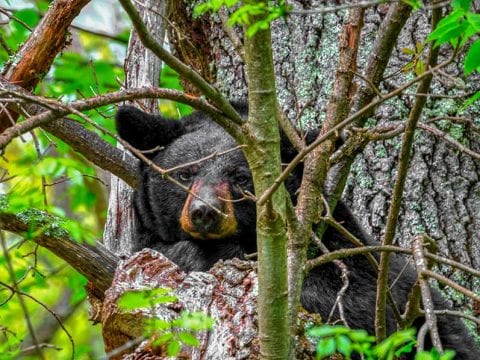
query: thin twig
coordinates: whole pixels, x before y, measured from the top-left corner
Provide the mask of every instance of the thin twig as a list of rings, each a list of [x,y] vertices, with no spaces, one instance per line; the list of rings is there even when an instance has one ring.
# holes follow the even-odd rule
[[[170,168],[164,170],[164,173],[167,174],[175,171],[179,169],[189,167],[193,165],[199,164],[202,162],[219,157],[220,157],[229,153],[232,152],[243,149],[246,145],[239,145],[221,152],[216,151],[212,153],[211,154],[197,160],[190,162],[181,164],[177,166]]]
[[[22,93],[0,86],[0,95],[10,95],[45,107],[49,110],[34,116],[5,130],[0,136],[0,149],[4,148],[16,137],[49,122],[72,113],[68,108],[83,111],[109,104],[130,100],[144,98],[163,98],[184,103],[202,111],[211,116],[214,120],[219,119],[219,115],[218,111],[202,99],[175,90],[150,87],[134,88],[127,89],[112,93],[101,95],[84,100],[79,100],[66,105],[58,101]]]
[[[413,255],[416,269],[418,274],[419,274],[418,279],[422,296],[422,301],[425,314],[425,320],[429,330],[433,346],[441,353],[443,352],[443,347],[439,335],[436,316],[434,312],[434,304],[430,287],[427,280],[424,277],[425,271],[428,271],[428,266],[423,251],[423,244],[424,236],[420,235],[414,238],[412,242],[413,250]]]
[[[337,6],[325,7],[314,9],[295,9],[288,12],[289,15],[315,15],[324,14],[332,12],[336,12],[347,9],[358,8],[364,8],[376,6],[382,4],[398,2],[400,0],[389,0],[385,1],[379,0],[372,1],[361,1],[353,3],[338,5]]]
[[[140,336],[140,337],[130,340],[123,344],[123,345],[116,348],[107,353],[103,359],[102,357],[102,360],[106,359],[110,359],[119,355],[126,350],[138,345],[147,339],[146,338],[145,336]]]
[[[405,90],[423,79],[427,76],[430,76],[433,72],[450,64],[454,57],[453,57],[431,69],[426,71],[409,82],[383,96],[383,98],[374,100],[332,128],[301,151],[297,155],[282,172],[269,188],[259,197],[258,201],[259,205],[263,205],[278,188],[300,162],[301,163],[305,156],[312,151],[312,150],[338,132],[346,126],[352,123],[366,113],[375,108],[380,104],[391,98],[399,95]]]
[[[5,9],[2,7],[0,7],[0,13],[1,13],[8,17],[9,19],[14,21],[21,25],[26,29],[31,32],[34,30],[29,26],[29,25],[19,18],[15,16],[9,11]]]
[[[454,147],[461,152],[466,154],[470,156],[475,159],[480,160],[480,154],[472,150],[454,139],[444,132],[436,128],[420,123],[417,127],[430,133],[443,140]]]
[[[456,290],[466,296],[478,302],[480,302],[480,295],[464,287],[449,279],[442,275],[436,273],[430,270],[423,270],[421,275],[427,276],[433,278],[439,282],[452,288]]]
[[[383,96],[381,93],[381,92],[369,78],[357,72],[353,72],[355,76],[359,77],[361,79],[368,84],[368,85],[375,93],[379,98],[382,98]]]
[[[43,157],[41,152],[39,140],[34,131],[31,131],[30,133],[32,137],[35,149],[36,149],[38,160],[41,161]],[[48,208],[48,202],[47,195],[46,191],[47,183],[45,175],[41,174],[41,180],[43,199],[45,209]]]
[[[230,40],[236,52],[240,57],[244,64],[246,63],[245,58],[245,50],[242,42],[238,35],[233,27],[229,26],[228,21],[228,14],[226,9],[222,7],[219,11],[218,14],[222,23],[222,27],[225,32]]]
[[[464,313],[460,311],[448,310],[449,309],[445,309],[441,310],[436,310],[434,311],[435,315],[444,316],[452,316],[464,318],[477,324],[477,326],[480,326],[480,319],[477,317]],[[419,312],[423,313],[423,310]]]
[[[16,289],[1,281],[0,280],[0,285],[1,285],[8,288],[13,291],[14,291],[18,294],[20,299],[23,295],[24,296],[30,299],[39,305],[43,308],[54,317],[57,322],[67,336],[71,344],[72,350],[71,359],[74,360],[75,356],[75,344],[73,338],[60,319],[57,314],[50,309],[43,303],[38,300],[34,297],[29,294]],[[37,344],[35,341],[35,346],[37,346]]]
[[[335,301],[332,307],[329,315],[326,321],[327,323],[331,323],[334,314],[337,307],[339,312],[340,319],[345,326],[349,327],[348,323],[345,316],[344,309],[343,301],[342,300],[349,286],[349,272],[348,268],[345,263],[340,260],[333,260],[334,265],[340,270],[341,274],[342,285],[341,289],[337,292],[337,296]],[[325,246],[320,238],[313,232],[312,237],[315,243],[324,254],[330,253],[329,249]]]
[[[46,359],[39,345],[32,322],[31,323],[30,315],[24,300],[18,288],[14,270],[12,264],[10,255],[7,249],[6,242],[3,231],[0,230],[0,241],[3,252],[4,258],[6,262],[7,271],[9,274],[10,279],[12,283],[12,286],[2,282],[0,284],[8,289],[13,293],[17,294],[18,301],[23,313],[26,324],[33,343],[36,348],[36,352],[40,359]]]
[[[402,144],[395,182],[388,213],[384,236],[382,240],[382,245],[392,245],[395,234],[407,176],[411,157],[414,137],[416,127],[427,99],[424,97],[417,97],[409,115],[402,138]],[[388,286],[389,277],[390,253],[382,253],[380,257],[379,272],[377,282],[375,317],[375,335],[378,343],[382,341],[387,337],[386,318],[386,290]],[[425,93],[429,91],[434,71],[438,70],[437,60],[439,52],[439,47],[435,47],[430,44],[426,66],[430,69],[423,74],[430,73],[423,77],[416,91],[419,93]],[[442,15],[441,9],[437,9],[432,12],[432,29],[436,29],[435,28]],[[431,333],[436,330],[431,328]]]

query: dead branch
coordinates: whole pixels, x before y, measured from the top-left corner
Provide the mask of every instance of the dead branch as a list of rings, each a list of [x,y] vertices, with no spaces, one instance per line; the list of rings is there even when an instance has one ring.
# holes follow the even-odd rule
[[[422,296],[422,301],[425,314],[425,319],[429,330],[433,345],[440,353],[443,352],[443,348],[438,331],[436,316],[434,312],[434,305],[431,292],[428,282],[424,277],[424,271],[428,270],[427,262],[423,253],[423,244],[424,236],[420,235],[414,238],[412,243],[413,249],[413,255],[415,262],[415,266],[419,275],[418,279]]]
[[[455,148],[461,152],[466,154],[477,160],[480,160],[480,153],[476,152],[447,135],[446,133],[436,128],[423,124],[418,124],[418,128],[430,133],[444,141]]]
[[[215,321],[215,325],[210,332],[203,331],[195,334],[200,343],[199,347],[182,347],[180,358],[219,360],[230,358],[257,358],[259,354],[258,331],[258,320],[256,300],[258,288],[258,279],[253,263],[236,259],[220,262],[207,273],[192,272],[187,275],[165,257],[156,251],[144,249],[120,265],[111,288],[107,293],[102,311],[102,323],[107,352],[117,349],[124,349],[124,344],[133,345],[143,334],[142,324],[146,318],[155,317],[168,321],[177,318],[182,311],[200,311],[210,315]],[[138,309],[134,312],[120,311],[116,303],[122,294],[129,291],[162,288],[169,287],[179,299],[174,303],[157,305],[153,308]],[[146,340],[134,352],[128,349],[128,359],[166,359],[160,347],[152,349],[151,342]],[[307,341],[302,341],[299,350],[302,359],[313,359],[313,346]],[[315,321],[307,314],[301,313],[297,318],[302,332],[306,321]],[[115,359],[119,359],[122,355],[116,354]]]

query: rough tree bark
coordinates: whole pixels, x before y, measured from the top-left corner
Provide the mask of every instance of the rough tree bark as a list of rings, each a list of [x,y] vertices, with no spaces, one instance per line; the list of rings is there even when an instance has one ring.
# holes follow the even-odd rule
[[[121,179],[112,174],[108,214],[104,234],[104,243],[107,248],[119,256],[127,256],[132,253],[133,237],[136,220],[132,205],[133,189]],[[132,28],[125,64],[125,71],[126,75],[125,88],[148,86],[158,87],[160,79],[161,61],[150,51],[143,46],[136,31]],[[137,5],[137,9],[152,34],[161,45],[165,35],[165,16],[166,6],[164,2],[150,1],[145,1],[141,5]],[[158,103],[156,99],[145,99],[138,102],[145,110],[154,113],[158,112]],[[137,160],[125,149],[124,156],[137,165]]]
[[[455,149],[437,137],[427,132],[420,132],[416,135],[414,150],[404,196],[405,200],[399,218],[399,225],[395,241],[406,246],[415,234],[427,232],[438,242],[441,254],[478,268],[480,264],[480,202],[479,161]],[[301,128],[317,127],[323,121],[332,87],[334,71],[338,57],[338,36],[342,25],[347,19],[347,10],[334,13],[302,15],[294,15],[275,22],[272,27],[273,46],[278,96],[281,104],[288,117]],[[399,138],[371,143],[355,161],[343,197],[352,207],[367,231],[379,239],[383,235],[399,152]],[[197,19],[194,27],[185,26],[185,16],[192,16],[186,1],[179,11],[180,3],[175,1],[175,11],[170,13],[171,19],[180,26],[169,33],[170,38],[182,38],[184,41],[172,41],[173,50],[182,60],[195,67],[203,61],[185,56],[187,45],[201,39],[209,44],[209,48],[201,47],[205,62],[213,58],[207,78],[215,79],[215,85],[231,99],[246,98],[245,73],[240,57],[235,51],[235,46],[223,29],[221,17],[213,16]],[[379,89],[388,92],[403,83],[409,77],[399,71],[411,59],[402,52],[403,48],[414,48],[417,42],[423,42],[430,31],[429,22],[430,10],[425,9],[413,13],[401,32]],[[390,5],[386,4],[367,9],[359,48],[358,73],[362,73],[372,51],[372,46]],[[412,95],[405,94],[380,106],[368,121],[368,125],[401,124],[406,118],[414,99]],[[462,70],[458,64],[453,64],[434,78],[431,93],[451,96],[454,81],[461,82]],[[454,114],[463,100],[436,97],[428,99],[421,121],[437,116]],[[446,128],[475,150],[480,148],[479,135],[467,127],[463,130],[455,127]],[[297,9],[321,8],[326,1],[291,1],[290,5]],[[475,81],[469,81],[467,88],[457,88],[456,93],[472,93]],[[475,106],[465,114],[473,119],[478,118],[480,110]],[[479,289],[473,278],[465,277],[460,281]],[[467,301],[463,297],[455,296],[458,305],[465,305]],[[445,274],[456,276],[450,268],[444,268]],[[236,36],[242,38],[240,29],[232,29]],[[441,53],[443,61],[448,53]],[[364,85],[357,77],[358,86]]]
[[[478,268],[480,257],[479,233],[480,201],[478,175],[479,162],[463,154],[458,154],[443,142],[429,134],[422,133],[418,135],[405,195],[406,205],[402,211],[397,239],[402,244],[408,242],[413,234],[427,230],[439,243],[441,253]],[[273,23],[274,56],[279,99],[289,119],[303,129],[322,123],[331,88],[338,52],[338,34],[342,25],[346,20],[346,11],[333,14],[295,15]],[[171,2],[177,9],[169,13],[170,20],[177,26],[171,28],[170,39],[178,56],[216,84],[231,99],[246,98],[245,73],[232,41],[225,35],[218,17],[204,17],[190,26],[191,3]],[[366,228],[379,238],[384,227],[394,175],[395,161],[398,157],[398,142],[394,139],[370,144],[354,165],[345,196],[359,215]],[[146,258],[153,255],[144,252],[125,263],[117,274],[114,286],[107,294],[102,320],[109,348],[114,349],[125,341],[139,335],[137,326],[128,330],[129,322],[116,328],[111,321],[117,312],[114,303],[119,294],[117,288],[128,289],[132,282],[143,280],[164,265],[164,259],[156,259],[152,267],[141,267]],[[131,190],[114,179],[108,223],[105,235],[105,245],[119,255],[127,255],[131,253],[132,230],[134,225],[131,207]],[[408,60],[401,52],[402,47],[412,47],[428,33],[428,12],[420,11],[409,20],[394,51],[386,74],[395,74]],[[363,69],[371,52],[371,46],[389,5],[381,5],[367,11],[360,47],[359,73]],[[411,95],[404,95],[381,106],[368,122],[382,124],[401,123],[413,103]],[[155,84],[160,68],[155,62],[148,51],[140,50],[143,55],[131,62],[136,69],[130,69],[127,85]],[[425,117],[453,113],[457,104],[453,98],[429,99]],[[117,258],[105,253],[110,265],[97,289],[103,290],[108,287]],[[386,77],[381,84],[382,91],[393,88],[405,81],[405,76]],[[480,150],[478,135],[467,128],[461,136],[475,150]],[[24,231],[14,218],[1,218],[0,225],[12,231]],[[322,1],[291,1],[295,9],[321,7]],[[54,251],[75,254],[71,248],[63,251],[53,239],[45,238],[43,245]],[[235,281],[241,281],[241,287],[247,287],[256,281],[246,269]],[[152,17],[158,15],[158,8],[151,12],[155,5],[145,5],[140,9]],[[445,93],[444,79],[434,81],[434,91],[440,93]],[[459,75],[462,70],[456,64],[445,70],[451,75]],[[140,267],[139,278],[129,278],[131,269]],[[156,111],[152,102],[144,105],[149,111]],[[177,270],[173,270],[183,284],[185,278]],[[91,249],[85,246],[85,256],[92,256]],[[209,279],[208,286],[215,288],[215,279]],[[164,18],[160,16],[152,24],[161,24]],[[478,115],[478,108],[474,108],[469,115]],[[221,359],[228,356],[228,352],[219,352]],[[192,43],[197,51],[193,57],[191,50]],[[83,268],[94,273],[101,270]],[[163,284],[155,281],[148,286]],[[234,29],[237,35],[241,37],[239,29]],[[161,277],[165,275],[161,272],[155,274]],[[147,69],[148,77],[142,76]],[[250,284],[242,283],[246,278]],[[191,274],[200,278],[204,275]],[[97,275],[88,273],[93,278]]]

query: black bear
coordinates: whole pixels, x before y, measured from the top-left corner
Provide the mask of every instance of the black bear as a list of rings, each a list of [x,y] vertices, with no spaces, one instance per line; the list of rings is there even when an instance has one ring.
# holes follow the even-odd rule
[[[142,183],[134,195],[135,208],[139,220],[136,237],[136,250],[148,247],[158,250],[186,271],[206,271],[220,259],[241,258],[256,251],[256,221],[255,204],[244,195],[246,191],[254,192],[251,174],[243,154],[231,136],[203,113],[197,112],[180,120],[170,120],[157,115],[147,114],[133,107],[124,106],[119,109],[115,120],[120,137],[143,152],[164,169],[173,169],[170,176],[191,190],[189,194],[184,190],[144,164],[140,165]],[[364,256],[355,256],[344,260],[350,271],[349,278],[350,284],[343,298],[345,316],[350,328],[365,328],[370,333],[374,333],[374,316],[376,285],[376,272]],[[332,264],[327,264],[313,270],[306,278],[303,285],[301,301],[304,308],[311,312],[319,313],[323,319],[327,319],[342,284],[338,268]],[[480,351],[459,318],[442,316],[438,319],[443,347],[457,351],[457,359],[480,360]],[[396,280],[391,292],[402,313],[408,293],[416,279],[415,271],[409,266],[405,272],[405,261],[401,256],[393,255],[391,263],[391,281]],[[340,202],[334,212],[334,217],[350,231],[367,245],[378,244],[363,232],[347,206]],[[345,237],[332,228],[328,228],[324,235],[325,243],[330,251],[353,246]],[[286,182],[287,189],[293,198],[301,179],[303,167],[299,166]],[[282,136],[282,162],[290,162],[296,153],[286,138]],[[388,333],[396,331],[396,322],[390,308],[388,309]],[[448,308],[444,300],[434,291],[435,306],[438,310]],[[247,106],[236,104],[236,108],[243,117],[247,114]]]

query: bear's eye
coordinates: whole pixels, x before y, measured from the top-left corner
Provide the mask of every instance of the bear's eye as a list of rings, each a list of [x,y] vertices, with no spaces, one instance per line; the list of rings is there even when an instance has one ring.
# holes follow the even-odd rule
[[[199,171],[199,166],[197,165],[193,165],[187,168],[183,168],[179,169],[177,173],[177,176],[181,181],[186,182],[191,182],[193,178]]]
[[[239,174],[235,176],[235,180],[236,184],[240,185],[244,185],[248,183],[250,179],[249,178],[248,176],[241,174]]]
[[[178,176],[179,179],[184,182],[188,182],[192,180],[193,174],[189,171],[183,171],[179,173]]]

